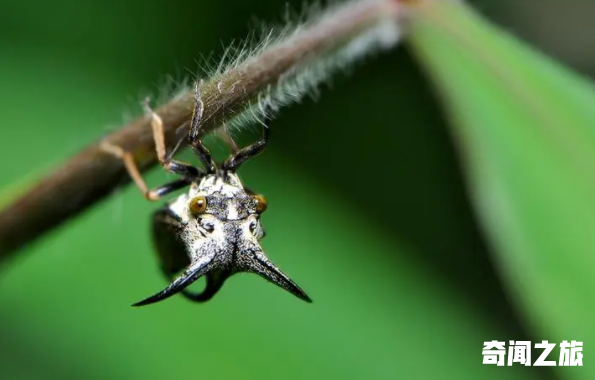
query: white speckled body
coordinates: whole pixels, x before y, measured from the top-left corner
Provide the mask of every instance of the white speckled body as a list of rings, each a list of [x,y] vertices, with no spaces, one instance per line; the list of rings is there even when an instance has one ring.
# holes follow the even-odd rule
[[[188,193],[181,195],[156,214],[154,222],[154,230],[157,248],[161,256],[164,273],[170,277],[185,266],[185,270],[165,289],[139,304],[152,303],[170,296],[179,291],[194,301],[202,302],[211,298],[221,287],[227,278],[237,272],[252,272],[285,289],[303,300],[310,301],[307,295],[266,257],[259,243],[264,234],[260,221],[260,215],[263,210],[258,208],[259,199],[265,199],[246,190],[237,175],[231,171],[219,171],[206,175],[198,182],[193,183]],[[203,275],[207,277],[207,286],[201,294],[190,293],[185,288]],[[207,206],[199,213],[193,212],[192,203],[195,199],[205,200]]]
[[[187,194],[182,195],[168,206],[173,214],[177,215],[185,226],[182,237],[187,247],[187,253],[192,261],[198,261],[203,257],[218,257],[222,264],[231,265],[232,254],[227,256],[224,252],[261,250],[258,242],[264,235],[256,208],[256,202],[245,190],[238,176],[234,173],[226,173],[226,176],[214,175],[205,176],[198,184],[193,184]],[[198,217],[193,215],[190,209],[190,200],[203,195],[207,201],[206,211]]]

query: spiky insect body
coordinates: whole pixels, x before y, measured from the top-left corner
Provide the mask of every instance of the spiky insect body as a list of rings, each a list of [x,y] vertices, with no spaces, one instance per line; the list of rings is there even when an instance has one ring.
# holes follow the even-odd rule
[[[153,223],[153,231],[156,247],[161,259],[162,271],[172,282],[167,288],[153,296],[136,304],[138,306],[156,302],[180,292],[193,301],[207,301],[218,291],[229,276],[239,272],[250,272],[255,273],[280,286],[303,300],[310,301],[309,297],[265,256],[259,242],[265,235],[260,222],[260,216],[266,204],[263,197],[252,193],[244,188],[237,174],[231,171],[221,171],[206,176],[191,185],[190,191],[155,213]],[[194,294],[185,288],[204,274],[208,283],[203,293]],[[182,270],[184,271],[178,278],[173,277]],[[197,202],[201,202],[205,205],[197,206]]]
[[[166,153],[162,123],[158,115],[146,106],[146,111],[150,116],[159,160],[166,170],[182,176],[182,178],[151,191],[142,179],[130,154],[117,147],[105,146],[107,150],[121,158],[135,182],[149,200],[156,200],[167,194],[190,185],[189,192],[180,196],[156,212],[153,219],[153,235],[161,263],[161,270],[172,283],[158,293],[135,304],[139,306],[155,303],[179,293],[194,301],[203,302],[212,298],[229,276],[239,272],[255,273],[290,292],[301,299],[310,302],[310,297],[273,264],[264,253],[259,242],[265,235],[260,222],[260,216],[267,206],[265,198],[245,188],[236,173],[239,166],[248,160],[260,154],[268,143],[269,130],[265,127],[264,139],[238,151],[220,165],[213,160],[207,148],[201,143],[199,126],[203,107],[197,82],[195,90],[196,103],[189,131],[189,144],[202,163],[204,170],[189,164],[172,160]],[[192,293],[187,287],[202,276],[206,276],[207,284],[202,293]]]

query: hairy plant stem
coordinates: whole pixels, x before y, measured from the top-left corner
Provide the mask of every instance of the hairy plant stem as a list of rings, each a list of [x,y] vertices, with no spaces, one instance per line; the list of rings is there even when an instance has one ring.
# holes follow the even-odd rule
[[[396,23],[400,22],[404,15],[402,2],[395,0],[362,0],[345,3],[314,22],[298,29],[288,37],[248,58],[238,65],[207,80],[200,85],[205,110],[201,123],[202,132],[207,133],[223,125],[226,120],[244,110],[263,91],[276,84],[297,67],[312,61],[344,45],[378,23],[390,19]],[[17,250],[108,195],[117,187],[130,181],[120,160],[100,149],[100,141],[88,146],[29,189],[20,197],[0,211],[0,263],[12,256]],[[151,129],[148,117],[141,117],[106,136],[104,140],[132,152],[141,170],[146,170],[157,163]],[[175,136],[176,129],[188,121],[194,106],[193,92],[190,90],[156,109],[163,122],[169,150],[176,141]]]

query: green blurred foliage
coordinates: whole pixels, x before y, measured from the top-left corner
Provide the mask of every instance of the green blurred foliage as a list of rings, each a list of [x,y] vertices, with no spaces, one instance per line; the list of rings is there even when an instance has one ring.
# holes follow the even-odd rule
[[[163,287],[149,235],[150,214],[158,206],[147,203],[130,187],[22,251],[22,259],[5,269],[0,280],[0,379],[208,378],[217,379],[390,379],[403,378],[510,379],[556,378],[549,368],[498,368],[480,365],[483,340],[542,340],[527,333],[497,278],[489,249],[472,212],[456,153],[435,97],[405,48],[359,66],[351,76],[340,76],[313,101],[286,109],[273,123],[271,149],[240,172],[248,185],[265,194],[271,203],[263,221],[268,234],[263,244],[267,254],[305,289],[315,302],[309,306],[254,276],[235,276],[211,302],[198,306],[178,297],[149,308],[133,309],[128,305]],[[137,0],[94,2],[59,1],[55,2],[0,3],[0,103],[3,107],[1,187],[12,185],[34,171],[46,170],[117,126],[127,112],[138,113],[138,99],[160,87],[159,79],[168,74],[180,77],[196,68],[199,55],[221,54],[221,46],[248,34],[247,20],[256,15],[261,20],[278,20],[284,4],[270,0],[254,3],[231,0],[193,2],[180,0],[148,3]],[[162,184],[168,176],[156,169],[148,178],[151,184]]]
[[[419,16],[412,32],[412,43],[435,82],[453,122],[469,176],[473,197],[487,234],[494,246],[504,279],[512,297],[536,334],[555,342],[577,340],[588,344],[595,336],[591,321],[595,308],[591,270],[593,259],[595,210],[595,179],[590,171],[595,155],[595,85],[587,78],[579,76],[543,55],[529,48],[510,35],[490,25],[467,8],[446,3]],[[592,379],[594,373],[586,368],[557,368],[565,379]]]

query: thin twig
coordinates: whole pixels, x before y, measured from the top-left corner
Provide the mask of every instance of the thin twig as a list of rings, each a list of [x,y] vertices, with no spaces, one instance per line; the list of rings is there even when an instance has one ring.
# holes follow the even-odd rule
[[[314,22],[303,25],[291,34],[227,70],[202,83],[201,90],[204,103],[204,112],[201,124],[202,130],[207,133],[223,125],[225,121],[243,111],[253,103],[272,86],[276,85],[302,65],[306,65],[322,56],[340,48],[367,30],[388,19],[397,24],[402,14],[399,0],[362,0],[357,2],[352,1],[337,7]],[[100,148],[101,141],[90,145],[24,193],[21,197],[0,211],[0,263],[14,255],[17,250],[108,195],[118,186],[130,182],[121,161]],[[142,171],[156,164],[155,150],[148,118],[141,117],[107,136],[104,140],[130,151]],[[169,150],[176,141],[175,134],[177,128],[189,120],[194,104],[192,90],[155,109],[163,121]]]

